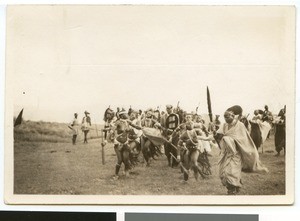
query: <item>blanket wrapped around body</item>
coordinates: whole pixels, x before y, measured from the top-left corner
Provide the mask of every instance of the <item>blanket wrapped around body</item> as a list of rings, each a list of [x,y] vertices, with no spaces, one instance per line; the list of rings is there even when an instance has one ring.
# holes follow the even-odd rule
[[[241,171],[254,172],[268,172],[267,168],[263,166],[259,159],[259,155],[254,143],[249,134],[244,124],[237,120],[228,130],[228,124],[225,124],[219,128],[218,133],[224,135],[220,142],[221,150],[221,158],[219,162],[219,174],[223,184],[225,185],[228,183],[235,186],[240,186]]]

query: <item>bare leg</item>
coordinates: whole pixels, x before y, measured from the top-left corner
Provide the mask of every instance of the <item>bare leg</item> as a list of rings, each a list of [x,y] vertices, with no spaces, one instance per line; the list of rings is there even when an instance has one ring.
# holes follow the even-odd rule
[[[116,143],[114,147],[117,158],[117,163],[115,169],[115,176],[118,177],[119,172],[122,162],[122,158],[121,151],[119,149],[119,145],[117,144]]]
[[[76,141],[77,135],[73,135],[72,140],[73,145],[77,144],[76,143]]]

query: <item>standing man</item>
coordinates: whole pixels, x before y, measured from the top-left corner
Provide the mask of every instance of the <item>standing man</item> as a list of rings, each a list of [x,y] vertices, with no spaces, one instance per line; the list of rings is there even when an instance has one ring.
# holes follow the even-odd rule
[[[194,126],[195,128],[199,128],[204,131],[205,129],[206,131],[206,128],[204,124],[205,123],[202,117],[202,116],[197,114],[195,117],[195,121]]]
[[[176,144],[176,140],[177,138],[172,136],[172,132],[179,126],[180,122],[179,116],[177,114],[173,113],[173,109],[172,105],[166,105],[166,112],[161,118],[161,126],[166,129],[167,129],[168,133],[167,134],[167,139],[169,139],[170,140],[172,144]],[[167,157],[169,166],[172,167],[176,166],[178,163],[177,161],[173,160],[172,155],[172,154],[175,155],[177,154],[177,150],[169,143],[165,143],[164,146],[164,150],[165,154]]]
[[[91,125],[91,119],[89,115],[90,113],[86,111],[84,113],[85,115],[82,120],[82,126],[81,128],[84,134],[84,143],[88,143],[87,139],[87,135],[90,129]]]
[[[166,105],[166,113],[164,113],[161,117],[161,126],[165,128],[166,128],[166,120],[169,115],[173,113],[173,106],[171,105]]]
[[[280,156],[280,153],[283,148],[284,152],[285,155],[286,149],[286,129],[285,125],[286,117],[286,111],[284,107],[283,109],[281,109],[278,115],[277,120],[276,118],[273,122],[275,126],[275,145],[277,154],[274,156]]]
[[[260,114],[259,110],[254,110],[254,115],[252,119],[254,121],[258,120],[262,120],[263,116]]]
[[[157,156],[157,151],[161,153],[162,149],[161,147],[157,147],[160,149],[157,149],[155,145],[151,146],[152,147],[149,153],[148,150],[149,152],[147,145],[145,145],[148,140],[151,142],[145,135],[142,135],[141,138],[141,148],[144,155],[144,157],[147,163],[148,166],[149,164],[149,158],[152,157],[153,159],[156,154]],[[148,108],[145,112],[145,116],[141,121],[141,125],[142,127],[151,128],[155,128],[160,129],[161,127],[160,123],[155,120],[152,108]],[[148,154],[150,153],[150,155]]]
[[[264,109],[262,120],[267,122],[271,125],[269,126],[272,126],[273,116],[271,112],[269,110],[267,105],[265,105],[265,111]],[[269,130],[267,137],[268,139],[270,135],[270,131]]]
[[[192,119],[193,114],[191,115],[187,115],[191,117],[191,118],[186,121],[185,125],[185,129],[179,136],[179,138],[178,147],[181,152],[177,154],[177,160],[180,160],[180,157],[183,164],[187,170],[192,169],[193,169],[195,178],[197,181],[198,179],[199,172],[203,179],[204,178],[205,178],[201,168],[198,165],[198,159],[201,152],[201,148],[202,146],[200,142],[198,141],[205,141],[210,142],[208,141],[213,140],[213,135],[207,136],[203,133],[198,135],[194,127]],[[185,173],[184,176],[184,180],[187,181],[189,175]]]
[[[70,127],[72,130],[73,133],[72,142],[74,146],[76,143],[77,136],[79,132],[79,125],[78,118],[77,120],[78,114],[76,113],[74,113],[74,118],[71,123]]]
[[[131,114],[129,116],[130,123],[129,130],[130,128],[129,134],[129,138],[135,140],[140,146],[140,138],[142,135],[142,130],[140,129],[136,129],[138,128],[136,127],[141,128],[141,122],[138,118],[138,111],[132,109],[131,112]],[[134,125],[138,127],[131,126]]]
[[[141,137],[143,133],[141,129],[141,122],[138,118],[138,111],[131,109],[131,113],[129,117],[129,121],[128,122],[129,124],[128,141],[131,148],[130,159],[131,164],[134,165],[137,163],[139,154],[141,150]]]
[[[145,112],[145,116],[141,121],[141,126],[146,127],[153,128],[159,126],[159,124],[157,120],[155,118],[152,108],[148,108]]]
[[[119,118],[119,112],[121,111],[119,107],[117,107],[116,115],[117,121]]]
[[[265,105],[264,109],[265,107],[265,109],[263,113],[263,121],[266,121],[270,123],[272,122],[273,118],[272,114],[269,110],[267,105]]]
[[[241,174],[242,170],[251,172],[255,171],[260,172],[268,172],[268,169],[264,167],[261,163],[259,159],[259,155],[255,146],[255,145],[243,123],[239,121],[240,111],[234,112],[234,109],[230,108],[224,112],[224,118],[226,123],[220,127],[218,131],[213,134],[215,134],[215,138],[221,147],[221,151],[219,163],[219,176],[223,185],[227,188],[227,193],[230,195],[234,195],[238,193],[242,185],[241,180]]]
[[[107,108],[104,114],[104,118],[103,119],[105,123],[104,126],[104,139],[107,140],[107,136],[111,129],[113,120],[114,120],[114,116],[115,114],[113,110],[109,108]]]
[[[129,157],[128,155],[128,159],[123,159],[123,154],[122,154],[124,150],[123,148],[127,149],[126,148],[124,144],[127,143],[127,133],[129,130],[128,116],[127,111],[123,110],[118,112],[118,115],[119,119],[114,122],[113,129],[115,132],[114,148],[117,158],[117,162],[115,168],[115,174],[113,178],[115,180],[119,178],[119,171],[121,167],[121,164],[124,163],[125,165],[125,176],[129,175],[130,164],[129,163]]]

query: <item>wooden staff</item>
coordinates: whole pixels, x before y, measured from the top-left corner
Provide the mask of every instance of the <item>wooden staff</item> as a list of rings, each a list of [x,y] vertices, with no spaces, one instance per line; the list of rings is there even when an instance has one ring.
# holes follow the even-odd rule
[[[182,162],[179,162],[180,167],[182,168],[184,173],[188,175],[189,175],[188,171],[182,164]],[[178,159],[171,153],[170,153],[172,157],[176,160]]]
[[[103,130],[101,130],[102,142],[101,144],[102,150],[101,149],[102,155],[102,164],[105,165],[105,152],[104,145],[105,147],[104,138]]]
[[[196,114],[198,114],[198,109],[200,105],[200,102],[199,102],[197,107],[196,108]]]
[[[99,136],[98,133],[97,124],[95,124],[95,126],[97,137]]]
[[[162,139],[169,144],[174,148],[177,150],[178,150],[177,146],[176,146],[171,142],[168,140],[164,138]]]
[[[207,87],[207,101],[208,109],[208,113],[210,120],[210,122],[213,122],[213,117],[211,103],[210,92],[208,86]]]

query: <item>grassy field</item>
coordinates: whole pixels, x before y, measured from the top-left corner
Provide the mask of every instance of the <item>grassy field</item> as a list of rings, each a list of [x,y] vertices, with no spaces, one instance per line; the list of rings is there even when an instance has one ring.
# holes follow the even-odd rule
[[[105,146],[105,165],[102,164],[101,157],[101,138],[90,139],[88,144],[83,144],[81,140],[75,145],[71,145],[71,136],[66,128],[68,135],[63,136],[61,141],[39,140],[35,141],[24,139],[15,139],[14,148],[14,190],[15,194],[59,194],[74,195],[83,194],[87,195],[92,194],[153,195],[226,195],[226,188],[222,186],[218,176],[218,169],[219,149],[214,149],[211,154],[210,159],[212,166],[212,175],[206,180],[200,178],[197,182],[192,175],[187,182],[183,182],[183,176],[180,172],[180,168],[171,168],[167,166],[167,161],[165,156],[160,156],[157,160],[153,160],[150,167],[146,167],[144,163],[139,163],[132,171],[129,177],[125,177],[123,173],[124,165],[122,165],[119,181],[111,179],[113,174],[116,161],[116,157],[112,145],[109,144]],[[248,173],[242,173],[242,179],[244,184],[239,195],[280,195],[285,194],[285,158],[283,155],[279,157],[274,157],[274,139],[272,136],[264,145],[264,154],[260,153],[260,157],[263,164],[267,166],[270,171],[268,174]]]
[[[14,128],[14,139],[18,141],[27,141],[34,142],[38,141],[55,143],[64,142],[70,142],[72,134],[72,130],[68,128],[68,124],[62,123],[48,122],[38,121],[40,122],[30,121],[25,121],[20,125]],[[102,125],[93,125],[91,131],[90,129],[89,135],[90,139],[98,138],[101,136],[101,132],[98,130],[102,128]],[[83,135],[82,131],[79,135],[78,140],[83,140]]]

